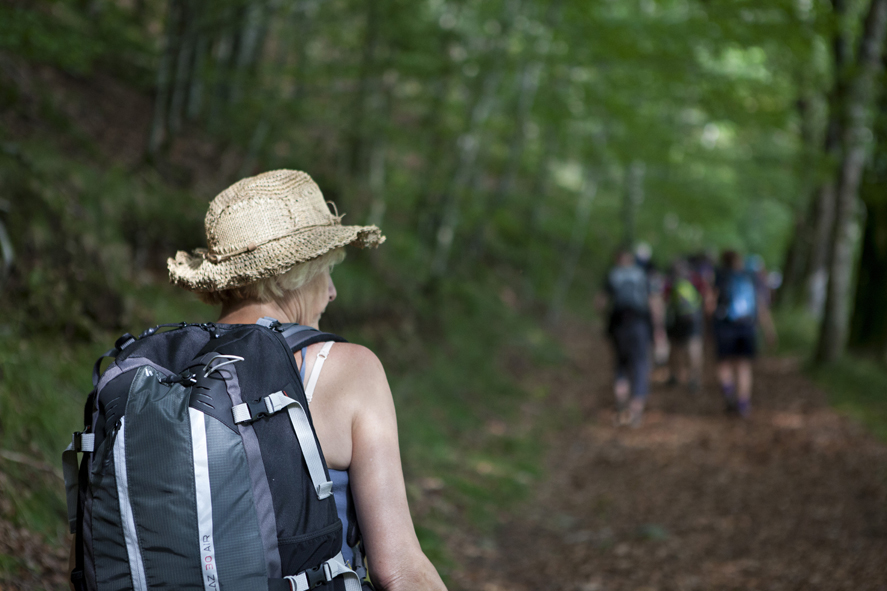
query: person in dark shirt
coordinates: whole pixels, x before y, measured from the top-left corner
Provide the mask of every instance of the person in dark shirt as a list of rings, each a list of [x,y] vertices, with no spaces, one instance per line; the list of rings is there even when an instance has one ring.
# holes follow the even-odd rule
[[[616,362],[614,384],[614,393],[617,405],[617,420],[619,424],[636,426],[640,425],[649,390],[650,374],[650,351],[652,339],[651,290],[646,272],[635,261],[631,250],[623,249],[617,254],[615,264],[607,274],[604,290],[608,304],[608,334],[612,343]]]

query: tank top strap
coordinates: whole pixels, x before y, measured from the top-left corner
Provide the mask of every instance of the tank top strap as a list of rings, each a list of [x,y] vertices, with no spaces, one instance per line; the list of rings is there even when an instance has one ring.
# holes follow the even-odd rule
[[[323,346],[321,350],[317,355],[316,360],[311,373],[305,386],[305,393],[307,401],[310,404],[313,397],[314,391],[321,372],[322,367],[334,343],[333,341],[327,341]],[[302,351],[304,361],[305,350],[304,348]],[[303,360],[303,370],[305,366]]]

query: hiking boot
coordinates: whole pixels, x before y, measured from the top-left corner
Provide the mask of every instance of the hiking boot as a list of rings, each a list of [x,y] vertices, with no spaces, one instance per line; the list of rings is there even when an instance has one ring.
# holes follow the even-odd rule
[[[726,414],[733,416],[739,414],[739,405],[738,401],[734,398],[725,398],[725,410]]]
[[[615,426],[620,427],[631,425],[632,415],[631,411],[627,408],[623,408],[617,411],[614,421]]]

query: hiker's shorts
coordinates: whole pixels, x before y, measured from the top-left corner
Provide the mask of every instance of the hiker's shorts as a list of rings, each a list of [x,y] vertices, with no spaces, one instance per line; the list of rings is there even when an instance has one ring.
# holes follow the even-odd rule
[[[703,319],[701,314],[694,314],[685,316],[678,316],[668,328],[667,333],[669,338],[673,344],[684,345],[688,343],[693,337],[701,336],[703,332]]]
[[[757,331],[754,323],[736,322],[725,320],[716,320],[713,326],[716,345],[716,355],[719,360],[734,358],[742,358],[753,359],[757,352]]]

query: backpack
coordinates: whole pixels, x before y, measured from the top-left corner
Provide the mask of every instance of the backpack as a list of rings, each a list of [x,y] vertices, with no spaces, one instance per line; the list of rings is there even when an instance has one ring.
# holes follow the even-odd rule
[[[748,272],[734,272],[727,277],[722,294],[722,316],[731,322],[753,322],[757,316],[757,291],[753,277]]]
[[[668,302],[670,314],[677,318],[684,318],[696,315],[701,309],[702,299],[696,287],[688,279],[680,278],[675,280],[671,290],[671,294]]]
[[[638,266],[615,266],[608,275],[608,283],[612,300],[613,310],[617,312],[630,311],[642,313],[647,312],[649,293],[647,274]]]
[[[63,455],[70,528],[76,536],[76,565],[70,577],[77,590],[169,589],[198,591],[254,589],[273,591],[361,591],[361,577],[341,560],[342,528],[331,492],[332,484],[314,429],[293,351],[321,341],[344,341],[341,337],[263,317],[256,325],[181,324],[152,327],[137,337],[125,333],[97,362],[93,370],[93,389],[84,408],[84,431],[76,433]],[[115,359],[100,377],[99,368],[105,356]],[[77,456],[84,453],[78,469]]]

